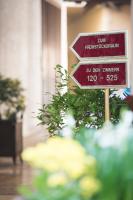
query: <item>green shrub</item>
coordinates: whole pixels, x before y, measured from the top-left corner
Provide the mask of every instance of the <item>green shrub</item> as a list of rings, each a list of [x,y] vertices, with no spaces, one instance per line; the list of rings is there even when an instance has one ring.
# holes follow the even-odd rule
[[[51,134],[51,135],[55,134],[66,125],[63,119],[65,114],[69,111],[71,111],[76,121],[76,128],[87,126],[92,127],[98,128],[102,127],[103,124],[105,120],[104,117],[105,116],[104,111],[104,90],[100,89],[92,89],[84,90],[86,89],[81,89],[77,86],[70,87],[69,84],[69,75],[67,71],[65,69],[63,72],[63,67],[57,64],[56,68],[56,72],[60,78],[60,80],[57,84],[57,89],[56,94],[52,96],[52,99],[50,103],[46,105],[43,105],[41,109],[39,110],[38,119],[39,119],[41,124],[46,125],[47,125],[48,130]],[[115,95],[110,95],[110,118],[113,123],[118,123],[119,119],[119,115],[120,111],[123,106],[127,106],[125,102]],[[62,95],[61,91],[63,87],[67,87],[67,91],[63,94]],[[110,90],[110,94],[111,94],[115,91],[114,90]]]

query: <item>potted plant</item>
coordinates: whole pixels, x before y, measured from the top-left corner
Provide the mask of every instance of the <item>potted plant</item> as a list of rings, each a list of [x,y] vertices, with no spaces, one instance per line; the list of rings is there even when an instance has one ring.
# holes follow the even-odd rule
[[[11,156],[15,164],[17,156],[18,154],[20,158],[21,159],[20,155],[22,151],[22,121],[23,113],[25,106],[24,101],[23,88],[21,87],[21,83],[19,80],[15,79],[7,78],[1,75],[0,76],[0,156]]]

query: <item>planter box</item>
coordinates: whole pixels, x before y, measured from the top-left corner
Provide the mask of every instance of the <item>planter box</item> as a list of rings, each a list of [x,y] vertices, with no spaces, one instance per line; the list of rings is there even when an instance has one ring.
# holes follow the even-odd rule
[[[16,159],[18,155],[22,163],[21,154],[21,153],[23,149],[22,138],[22,121],[10,120],[0,120],[0,156],[7,157],[12,157],[14,164],[16,164]]]

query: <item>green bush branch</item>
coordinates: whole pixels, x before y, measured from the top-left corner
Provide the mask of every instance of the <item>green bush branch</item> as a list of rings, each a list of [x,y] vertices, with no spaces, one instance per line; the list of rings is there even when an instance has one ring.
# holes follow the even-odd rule
[[[46,125],[48,130],[53,136],[55,134],[66,125],[63,121],[63,118],[66,112],[71,111],[76,121],[76,128],[83,127],[85,126],[98,128],[102,127],[103,124],[105,120],[104,117],[104,90],[100,89],[92,89],[84,90],[86,89],[81,89],[77,86],[69,87],[70,83],[69,82],[70,78],[68,72],[65,70],[63,70],[63,66],[57,65],[55,69],[59,81],[56,84],[57,87],[56,94],[53,95],[50,103],[46,105],[43,105],[39,112],[38,116],[37,116],[40,121],[41,124]],[[126,103],[118,97],[114,96],[110,95],[110,118],[113,123],[118,123],[119,119],[119,114],[122,107],[126,106]],[[62,95],[61,90],[65,87],[67,87],[67,91],[63,94]],[[110,90],[110,94],[114,93],[114,90]]]

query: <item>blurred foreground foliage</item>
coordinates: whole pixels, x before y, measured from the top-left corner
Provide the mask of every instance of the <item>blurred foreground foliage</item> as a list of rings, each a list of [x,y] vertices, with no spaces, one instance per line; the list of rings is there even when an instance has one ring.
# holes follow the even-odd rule
[[[47,142],[39,144],[35,147],[29,148],[24,151],[22,155],[23,159],[29,163],[32,167],[36,169],[36,173],[34,174],[33,183],[31,188],[25,187],[21,187],[19,190],[23,197],[27,200],[87,200],[91,200],[99,191],[101,187],[100,183],[96,177],[97,168],[97,164],[95,158],[87,153],[84,148],[80,144],[80,143],[75,140],[68,138],[53,137],[49,138]]]
[[[53,200],[51,199],[59,200],[133,200],[133,134],[133,113],[129,111],[123,113],[121,121],[116,125],[107,122],[102,129],[82,128],[75,134],[74,129],[75,122],[72,126],[72,117],[68,116],[67,126],[63,128],[61,137],[56,136],[49,138],[47,142],[39,144],[35,147],[32,147],[25,150],[22,155],[23,159],[29,163],[35,170],[35,175],[32,186],[29,190],[26,186],[19,189],[20,193],[24,198],[26,200]]]
[[[78,141],[84,146],[87,152],[95,157],[97,161],[97,170],[98,178],[102,185],[101,190],[98,196],[97,200],[132,200],[133,198],[133,144],[133,113],[129,111],[128,112],[124,112],[121,121],[115,126],[111,124],[105,124],[103,128],[98,130],[87,129],[83,129],[78,132],[75,136]]]

